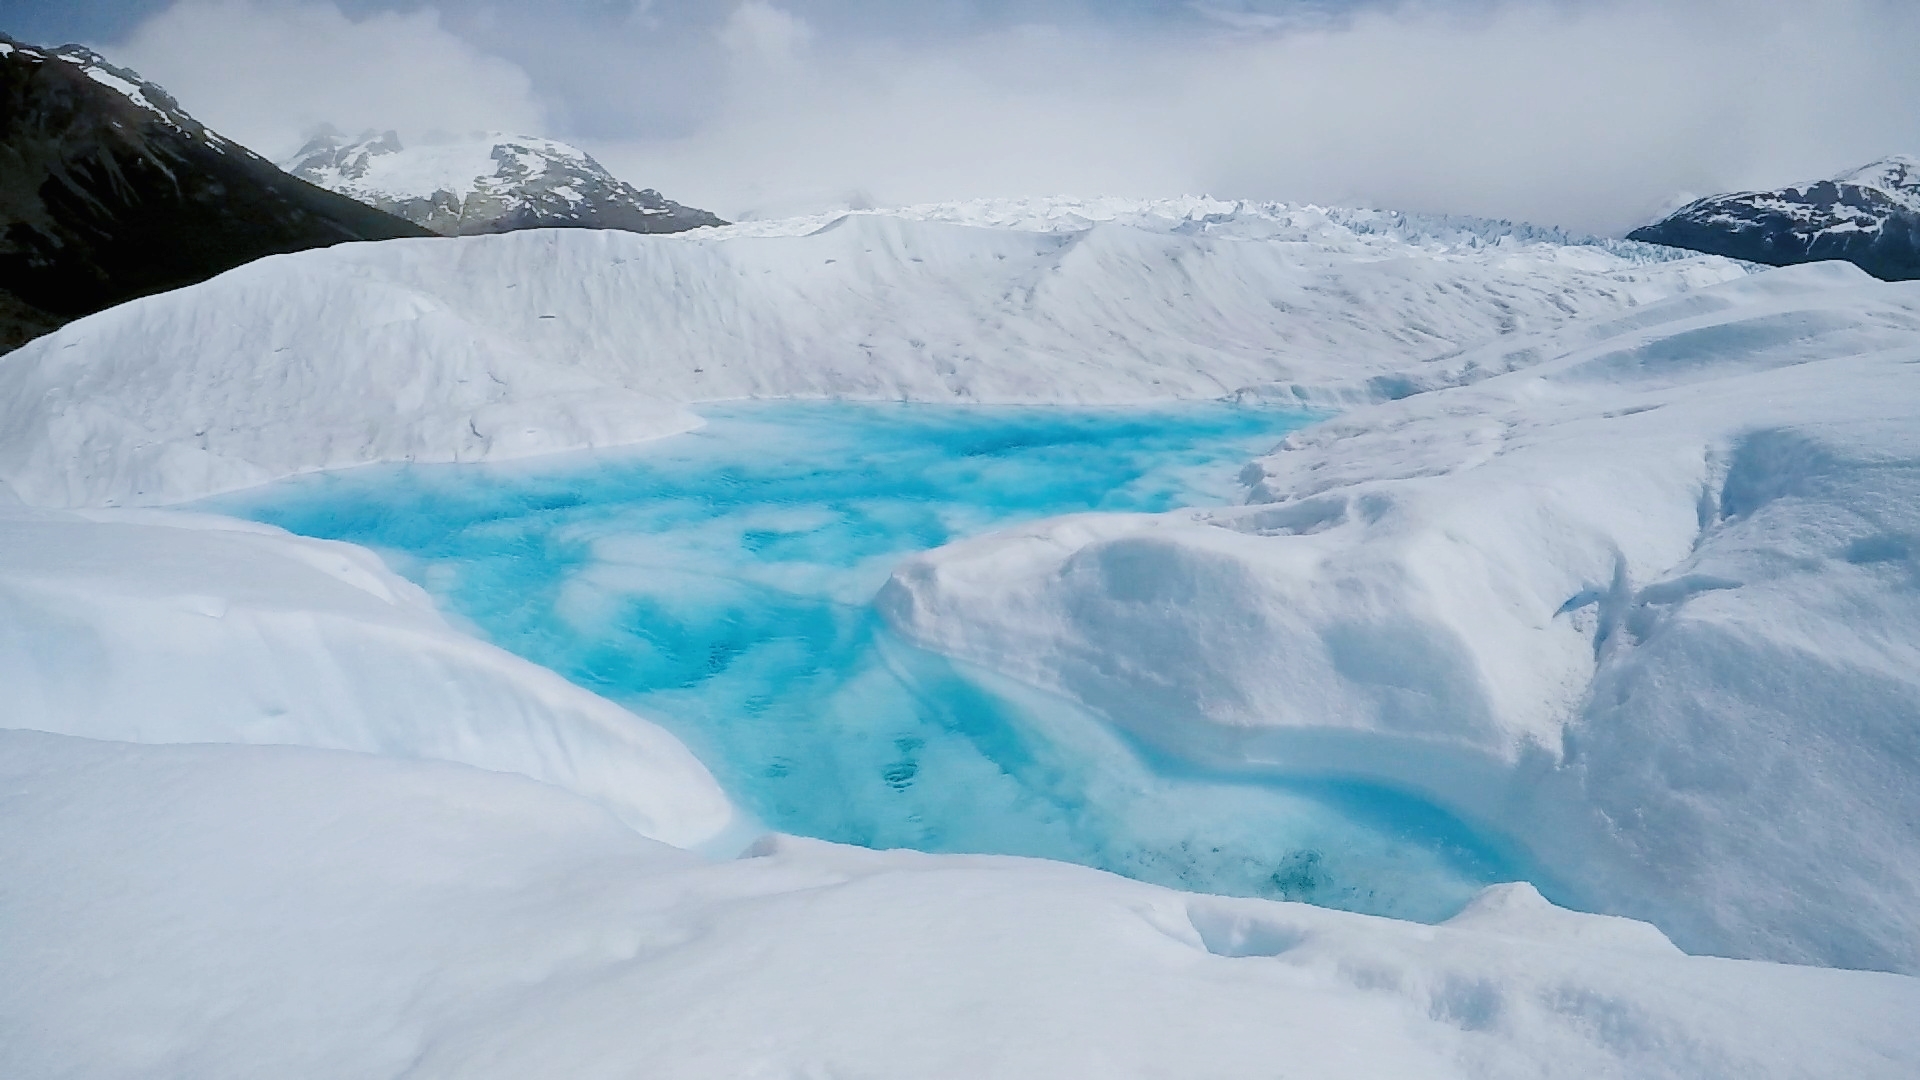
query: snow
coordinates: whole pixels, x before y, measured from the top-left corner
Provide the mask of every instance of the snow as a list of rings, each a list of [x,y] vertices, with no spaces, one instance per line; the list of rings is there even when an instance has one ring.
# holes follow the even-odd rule
[[[882,852],[771,838],[741,860],[714,863],[637,837],[597,807],[548,786],[458,766],[289,747],[146,746],[0,731],[0,859],[18,887],[0,893],[0,1072],[13,1076],[522,1076],[777,1077],[1386,1076],[1412,1078],[1906,1077],[1920,1058],[1920,982],[1906,977],[1682,957],[1645,926],[1551,909],[1523,886],[1497,888],[1449,926],[1422,927],[1288,904],[1191,896],[1054,863]]]
[[[470,137],[420,142],[401,151],[377,140],[364,143],[363,157],[356,158],[352,176],[334,169],[321,169],[316,184],[365,201],[380,199],[429,198],[442,191],[462,202],[511,165],[537,177],[555,159],[581,164],[585,155],[571,146],[551,140],[494,133],[480,133]],[[298,161],[290,161],[281,166],[291,171]]]
[[[149,96],[149,90],[164,100],[167,96],[159,88],[141,80],[136,73],[110,65],[100,56],[89,49],[75,45],[68,45],[52,52],[51,57],[80,68],[85,77],[125,97],[136,107],[154,114],[171,127],[184,131],[183,121],[196,129],[195,134],[210,137],[210,133],[201,130],[187,118],[158,103]],[[24,55],[44,60],[43,55],[32,50],[21,50]]]
[[[394,131],[349,142],[336,137],[316,139],[279,166],[320,186],[371,204],[394,207],[418,200],[460,208],[476,195],[510,199],[538,189],[550,172],[562,186],[549,189],[576,206],[590,200],[586,194],[573,189],[567,181],[610,189],[603,197],[616,199],[639,194],[624,186],[582,150],[556,140],[486,131],[463,137],[437,137],[403,147]]]
[[[752,235],[715,229],[664,238],[576,229],[338,247],[261,260],[198,286],[133,302],[72,324],[0,360],[0,479],[31,504],[58,506],[174,503],[307,471],[385,460],[470,461],[633,442],[690,428],[685,402],[771,396],[1013,403],[1107,403],[1216,398],[1244,390],[1283,401],[1336,402],[1388,397],[1423,379],[1480,377],[1447,359],[1491,338],[1557,327],[1577,317],[1611,314],[1745,273],[1734,263],[1708,257],[1660,261],[1643,245],[1571,244],[1479,223],[1423,224],[1394,216],[1251,207],[1232,212],[1191,199],[1104,221],[1085,203],[969,204],[967,219],[1011,218],[1018,228],[950,224],[954,209],[848,215],[799,235]]]
[[[1837,183],[1860,185],[1881,191],[1914,212],[1920,213],[1920,158],[1909,155],[1894,155],[1862,167],[1835,178]]]
[[[1626,314],[1488,346],[1453,362],[1511,373],[1356,411],[1297,433],[1249,470],[1254,503],[1226,511],[1062,518],[943,548],[904,565],[880,600],[897,628],[920,644],[1072,696],[1168,751],[1201,761],[1368,776],[1409,786],[1470,821],[1516,838],[1579,906],[1648,918],[1690,951],[1920,971],[1920,832],[1920,454],[1920,286],[1881,284],[1840,263],[1763,273]]]
[[[522,774],[590,797],[643,834],[685,846],[722,840],[732,811],[706,769],[667,733],[547,671],[452,629],[418,588],[390,572],[370,552],[354,546],[292,537],[278,530],[212,516],[134,511],[79,514],[0,509],[0,684],[7,688],[0,726],[143,743],[273,743],[366,751],[399,758],[432,758]]]
[[[1193,200],[976,203],[658,238],[577,230],[355,245],[262,260],[206,283],[98,313],[0,359],[0,865],[0,1074],[17,1075],[1273,1076],[1598,1077],[1912,1076],[1920,1059],[1920,982],[1908,976],[1684,955],[1690,952],[1920,972],[1920,434],[1920,285],[1882,285],[1843,265],[1771,271],[1482,223]],[[775,836],[724,862],[666,845],[727,852],[748,828],[686,748],[643,719],[458,631],[368,551],[205,516],[103,506],[177,503],[302,473],[384,461],[476,461],[638,441],[695,428],[699,403],[756,396],[1079,404],[1223,398],[1358,406],[1290,438],[1247,470],[1254,502],[1230,509],[1062,517],[943,547],[897,569],[878,601],[897,632],[926,647],[1078,701],[1165,753],[1203,767],[1361,779],[1406,790],[1522,847],[1579,915],[1516,883],[1486,891],[1438,927],[1265,901],[1184,894],[1054,862],[851,849]]]
[[[166,112],[148,101],[139,85],[95,67],[87,66],[84,73],[94,81],[110,88],[126,97],[137,106],[171,121]]]

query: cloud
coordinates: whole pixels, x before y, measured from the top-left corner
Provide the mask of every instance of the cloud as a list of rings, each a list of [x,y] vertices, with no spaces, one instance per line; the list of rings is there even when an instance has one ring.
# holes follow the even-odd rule
[[[1223,196],[1356,203],[1523,218],[1612,233],[1641,222],[1678,191],[1769,185],[1822,175],[1885,153],[1920,149],[1920,115],[1891,103],[1920,100],[1920,12],[1875,0],[1667,2],[1615,0],[1578,6],[1522,2],[1473,6],[1401,5],[1284,29],[1237,17],[1230,33],[1114,33],[1097,26],[1008,26],[954,40],[913,45],[815,37],[802,64],[732,80],[723,105],[692,138],[603,146],[604,156],[668,189],[705,196],[735,212],[859,190],[888,202],[1063,191],[1141,194],[1205,191]]]
[[[326,6],[257,0],[183,0],[111,52],[156,77],[217,128],[263,145],[320,120],[348,128],[520,128],[576,141],[632,181],[729,214],[794,210],[855,197],[897,202],[1043,193],[1177,194],[1348,203],[1481,214],[1619,232],[1649,217],[1677,192],[1768,186],[1825,175],[1890,152],[1920,152],[1920,71],[1920,6],[1905,0],[1177,0],[891,3],[880,0],[626,0],[589,4],[440,0],[439,12],[379,13],[383,0],[350,0],[357,19]]]
[[[782,63],[794,59],[807,45],[813,34],[812,28],[802,19],[764,0],[747,0],[733,10],[719,31],[720,42],[732,53],[755,62],[766,63]]]
[[[325,123],[349,131],[394,129],[414,138],[436,131],[461,132],[492,129],[539,132],[548,120],[527,73],[510,61],[483,52],[443,27],[436,11],[374,12],[354,20],[332,4],[257,0],[183,0],[136,27],[126,40],[101,51],[166,87],[197,119],[271,158],[291,154],[310,130]]]

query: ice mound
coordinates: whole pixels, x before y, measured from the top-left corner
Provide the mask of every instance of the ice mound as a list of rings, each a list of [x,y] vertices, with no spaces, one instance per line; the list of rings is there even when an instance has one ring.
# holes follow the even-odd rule
[[[5,687],[0,726],[132,742],[289,744],[450,761],[528,776],[589,797],[644,835],[684,846],[715,840],[732,819],[729,803],[705,768],[671,735],[554,674],[452,629],[417,587],[388,571],[370,552],[349,545],[304,539],[230,519],[150,511],[98,511],[82,514],[0,508],[0,685]]]
[[[1412,229],[1395,217],[1272,209],[1218,214],[1197,203],[1116,211],[1074,203],[975,207],[959,215],[905,211],[844,216],[788,236],[705,230],[666,238],[579,229],[346,246],[261,260],[189,289],[135,301],[63,328],[0,361],[0,478],[28,503],[57,507],[175,503],[302,472],[379,461],[471,461],[636,441],[692,427],[684,402],[767,396],[1069,404],[1218,398],[1244,390],[1284,400],[1340,401],[1393,396],[1412,380],[1459,376],[1445,358],[1493,339],[1616,312],[1744,273],[1736,264],[1707,257],[1660,262],[1648,247],[1599,244],[1490,223]]]
[[[1475,822],[1517,838],[1583,906],[1652,920],[1688,950],[1919,971],[1920,964],[1920,489],[1920,286],[1877,284],[1852,267],[1829,264],[1766,273],[1636,311],[1461,355],[1458,367],[1520,371],[1361,410],[1297,433],[1249,470],[1254,503],[1227,511],[1063,519],[942,548],[899,569],[882,600],[896,627],[921,644],[1073,696],[1169,751],[1199,759],[1372,776],[1408,785]]]
[[[714,864],[636,836],[598,808],[553,788],[457,766],[285,747],[143,746],[0,731],[0,970],[0,1073],[10,1076],[384,1076],[485,1078],[526,1076],[1015,1078],[1356,1076],[1463,1077],[1907,1078],[1920,1058],[1920,982],[1907,977],[1692,958],[1586,931],[1597,921],[1510,892],[1469,923],[1430,928],[1282,903],[1190,896],[1060,864],[1017,859],[881,853],[782,839],[759,844],[755,857]]]

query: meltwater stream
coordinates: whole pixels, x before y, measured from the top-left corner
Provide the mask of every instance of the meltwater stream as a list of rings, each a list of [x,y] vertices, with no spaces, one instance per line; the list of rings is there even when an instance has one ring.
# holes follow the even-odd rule
[[[775,402],[702,407],[706,428],[636,448],[490,465],[377,466],[301,478],[214,501],[208,508],[373,548],[490,640],[664,724],[694,750],[741,805],[777,830],[866,846],[1033,855],[1084,863],[1145,880],[1206,891],[1280,897],[1420,920],[1448,917],[1482,884],[1516,876],[1497,851],[1427,804],[1365,785],[1212,774],[1166,762],[1085,713],[908,647],[887,632],[869,603],[902,556],[1017,521],[1077,511],[1156,511],[1231,500],[1241,464],[1311,418],[1301,413],[1218,404],[1146,409],[1008,408]]]

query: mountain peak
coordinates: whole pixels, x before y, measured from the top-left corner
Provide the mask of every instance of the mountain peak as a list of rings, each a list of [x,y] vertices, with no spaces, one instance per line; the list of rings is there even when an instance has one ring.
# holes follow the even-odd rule
[[[712,214],[667,200],[654,190],[636,188],[620,180],[582,150],[554,139],[486,131],[456,138],[424,139],[413,145],[404,144],[396,132],[368,132],[351,139],[337,132],[321,131],[282,167],[310,182],[392,212],[443,234],[464,235],[540,227],[596,227],[646,233],[676,232],[724,222]]]
[[[1920,279],[1920,157],[1893,155],[1834,177],[1768,191],[1739,192],[1702,198],[1629,235],[1629,239],[1668,245],[1772,265],[1785,265],[1828,260],[1849,261],[1884,280]]]
[[[1834,178],[1836,183],[1872,188],[1887,193],[1916,212],[1920,212],[1920,157],[1902,154],[1889,156]]]

